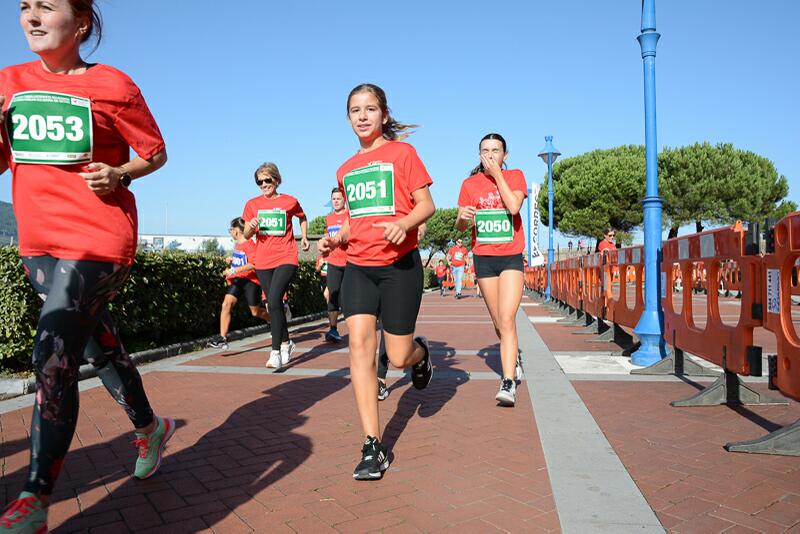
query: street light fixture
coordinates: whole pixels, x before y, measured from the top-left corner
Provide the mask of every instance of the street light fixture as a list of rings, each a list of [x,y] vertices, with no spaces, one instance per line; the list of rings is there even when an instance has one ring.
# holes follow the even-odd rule
[[[553,211],[554,193],[552,171],[552,166],[556,159],[561,154],[552,144],[553,136],[545,136],[546,143],[544,147],[538,154],[548,166],[548,215],[549,235],[547,273],[547,284],[545,294],[545,301],[551,301],[551,267],[554,261],[553,235],[554,219]]]

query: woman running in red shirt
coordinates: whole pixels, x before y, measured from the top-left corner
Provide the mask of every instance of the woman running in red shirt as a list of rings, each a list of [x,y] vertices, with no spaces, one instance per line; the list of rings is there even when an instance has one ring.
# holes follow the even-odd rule
[[[400,368],[412,367],[412,382],[417,389],[426,388],[433,374],[427,342],[423,337],[413,337],[423,291],[423,271],[418,249],[417,227],[434,214],[435,207],[428,188],[432,181],[413,147],[400,141],[411,126],[399,123],[391,117],[384,90],[372,84],[362,84],[352,89],[347,100],[348,119],[360,143],[360,150],[338,169],[337,178],[347,201],[349,219],[336,236],[323,238],[319,243],[320,251],[325,254],[344,243],[348,244],[348,260],[344,274],[342,303],[349,331],[350,367],[354,392],[365,438],[361,459],[352,475],[358,480],[379,479],[389,464],[387,447],[380,442],[375,356],[377,347],[376,324],[379,317],[384,327],[386,351],[393,365]]]
[[[328,266],[326,280],[328,314],[330,329],[325,335],[326,341],[337,343],[341,342],[341,337],[338,331],[338,319],[340,307],[340,296],[345,267],[347,262],[347,254],[346,245],[332,251],[326,258]],[[326,216],[326,233],[327,237],[333,237],[340,232],[347,218],[343,192],[337,187],[331,191],[331,203],[334,211]]]
[[[13,203],[19,231],[19,253],[33,287],[44,300],[36,332],[32,359],[36,376],[36,394],[31,425],[31,460],[24,490],[0,519],[0,532],[46,532],[47,506],[75,431],[79,409],[78,377],[82,355],[95,366],[106,388],[127,413],[135,429],[139,451],[134,476],[145,479],[157,472],[165,445],[176,427],[171,419],[154,416],[139,375],[122,344],[107,307],[129,275],[137,244],[137,213],[134,197],[129,188],[131,181],[154,172],[167,161],[164,141],[139,89],[127,75],[107,65],[86,63],[80,56],[80,46],[94,35],[101,37],[100,17],[91,0],[52,0],[45,2],[24,0],[20,2],[20,22],[31,49],[41,59],[0,70],[0,174],[10,168],[13,181]],[[130,160],[130,148],[138,155]]]
[[[459,209],[456,227],[461,232],[472,223],[473,264],[478,284],[500,340],[503,375],[500,389],[496,396],[501,405],[512,407],[515,403],[515,378],[520,379],[521,371],[516,324],[516,314],[521,302],[524,281],[522,252],[526,246],[520,211],[527,194],[527,187],[523,173],[519,170],[505,170],[501,168],[507,158],[506,142],[500,134],[493,133],[485,136],[479,144],[480,165],[471,171],[471,176],[463,182],[458,201]]]
[[[301,244],[304,251],[309,250],[310,246],[307,237],[307,219],[297,199],[287,194],[280,194],[277,190],[283,179],[275,163],[264,163],[257,168],[254,174],[255,181],[262,194],[248,201],[244,208],[242,217],[247,221],[244,233],[246,240],[257,235],[255,261],[256,273],[266,296],[271,328],[271,352],[265,367],[279,368],[288,363],[295,344],[289,340],[287,320],[282,300],[298,268],[298,252],[293,232],[292,218],[297,217],[300,223],[301,233]]]

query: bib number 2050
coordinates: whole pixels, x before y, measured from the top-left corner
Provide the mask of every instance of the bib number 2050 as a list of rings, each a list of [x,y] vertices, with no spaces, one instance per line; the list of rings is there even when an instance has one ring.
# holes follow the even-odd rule
[[[509,243],[513,241],[514,233],[511,214],[507,210],[501,209],[489,209],[485,210],[478,210],[475,217],[476,231],[476,235],[478,243]]]
[[[343,181],[351,218],[357,218],[365,216],[386,215],[395,215],[394,186],[394,173],[392,164],[381,163],[353,170],[344,176]]]
[[[22,163],[61,165],[89,162],[92,158],[92,128],[91,103],[89,99],[64,94],[38,91],[15,93],[9,106],[11,152],[15,162]]]

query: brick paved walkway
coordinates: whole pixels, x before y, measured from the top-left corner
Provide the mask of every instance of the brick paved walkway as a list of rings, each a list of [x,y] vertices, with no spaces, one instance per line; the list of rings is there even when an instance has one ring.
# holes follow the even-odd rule
[[[460,301],[428,293],[424,299],[417,332],[431,339],[435,374],[431,387],[419,393],[400,371],[389,371],[390,397],[380,405],[385,440],[393,450],[393,462],[384,479],[373,483],[355,482],[351,476],[362,440],[347,373],[347,348],[322,342],[323,325],[304,326],[292,333],[299,346],[296,356],[283,372],[273,373],[263,367],[268,340],[263,335],[234,344],[228,352],[206,351],[153,364],[143,369],[146,386],[155,409],[180,420],[160,473],[146,482],[129,478],[135,456],[128,419],[95,380],[83,383],[79,427],[51,508],[50,527],[55,532],[420,532],[556,532],[577,513],[569,507],[556,511],[556,504],[569,501],[554,493],[557,460],[545,456],[527,387],[519,387],[516,408],[498,408],[494,400],[500,369],[498,347],[483,302],[473,297]],[[677,409],[667,403],[695,392],[693,385],[668,379],[634,378],[626,374],[626,359],[612,356],[612,345],[585,343],[592,336],[572,334],[579,329],[555,323],[553,315],[527,298],[523,309],[535,330],[556,358],[601,431],[609,452],[617,457],[665,528],[677,532],[800,532],[800,459],[726,453],[722,447],[725,442],[755,437],[800,417],[800,404],[778,407]],[[0,499],[7,503],[22,486],[28,459],[29,407],[8,411],[0,402]],[[596,530],[619,531],[608,524],[595,524]],[[579,428],[572,440],[584,439]],[[579,361],[581,373],[570,374]],[[527,359],[546,355],[525,353]]]

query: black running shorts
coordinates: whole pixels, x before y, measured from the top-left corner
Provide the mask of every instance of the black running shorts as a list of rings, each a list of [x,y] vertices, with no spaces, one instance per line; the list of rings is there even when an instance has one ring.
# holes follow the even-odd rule
[[[245,278],[235,278],[232,280],[232,284],[228,289],[227,294],[234,296],[237,300],[241,300],[243,296],[249,306],[260,306],[262,301],[262,290],[260,285],[252,281]]]
[[[327,287],[329,295],[328,306],[328,311],[331,312],[339,311],[341,306],[340,301],[341,290],[345,269],[346,268],[328,264]]]
[[[510,255],[499,256],[474,255],[473,260],[477,279],[498,277],[502,271],[511,270],[524,272],[524,267],[522,253]]]
[[[347,317],[362,314],[373,315],[381,319],[385,332],[396,335],[408,335],[413,333],[420,307],[423,290],[423,271],[419,251],[414,249],[391,265],[385,266],[358,266],[348,262],[346,267],[342,287],[342,310]]]

